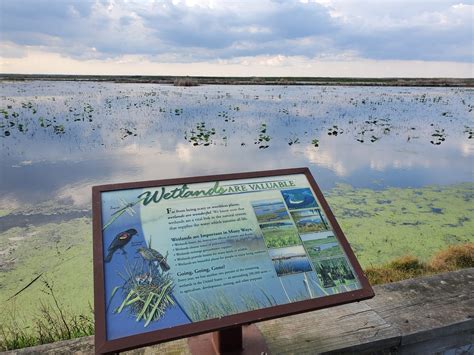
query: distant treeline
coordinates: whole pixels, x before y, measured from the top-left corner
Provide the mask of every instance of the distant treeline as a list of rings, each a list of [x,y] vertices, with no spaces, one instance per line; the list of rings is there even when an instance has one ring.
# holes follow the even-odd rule
[[[474,87],[474,78],[352,78],[316,77],[222,77],[200,76],[171,76],[113,75],[62,75],[40,74],[0,74],[0,81],[26,81],[31,80],[64,81],[91,81],[102,82],[135,83],[171,84],[179,86],[214,85],[340,85],[363,86],[426,86],[449,87]],[[192,83],[189,85],[184,85],[187,83]]]

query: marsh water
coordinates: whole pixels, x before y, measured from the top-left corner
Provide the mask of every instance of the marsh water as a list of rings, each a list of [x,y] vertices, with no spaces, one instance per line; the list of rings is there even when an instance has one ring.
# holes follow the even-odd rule
[[[356,187],[382,188],[388,186],[411,187],[472,181],[474,91],[470,89],[448,88],[273,86],[206,86],[186,88],[152,85],[74,82],[3,82],[1,86],[0,106],[2,110],[0,207],[8,209],[53,200],[87,208],[90,204],[90,187],[95,184],[209,174],[306,166],[310,167],[319,184],[327,190],[340,181]]]
[[[474,90],[470,88],[355,87],[335,86],[203,86],[182,88],[164,85],[81,82],[26,81],[0,83],[0,284],[2,301],[42,272],[57,281],[67,299],[76,292],[87,293],[87,301],[92,299],[90,240],[91,186],[98,184],[295,167],[309,167],[323,191],[335,205],[336,218],[347,219],[343,226],[358,255],[366,265],[385,260],[379,244],[371,248],[358,239],[359,227],[371,234],[379,227],[370,223],[388,205],[412,203],[423,210],[423,217],[435,222],[453,213],[454,220],[444,222],[457,227],[459,213],[452,208],[465,208],[453,202],[451,210],[436,199],[444,193],[469,204],[472,200],[474,181]],[[473,241],[470,210],[461,222],[459,229],[446,231],[430,251],[450,243]],[[424,241],[413,239],[405,243],[415,251],[423,248]],[[423,205],[417,200],[427,186],[436,186],[423,196],[430,196]],[[404,233],[405,222],[419,228],[415,221],[402,220],[396,228]],[[394,211],[386,221],[398,224]],[[36,299],[34,289],[23,301]],[[418,189],[416,194],[404,196],[407,189]],[[367,203],[374,195],[378,204],[374,207]],[[360,207],[348,209],[349,200]],[[75,284],[64,279],[74,274]],[[431,222],[419,222],[432,229]],[[454,187],[457,194],[445,189]],[[341,193],[341,186],[349,187]]]

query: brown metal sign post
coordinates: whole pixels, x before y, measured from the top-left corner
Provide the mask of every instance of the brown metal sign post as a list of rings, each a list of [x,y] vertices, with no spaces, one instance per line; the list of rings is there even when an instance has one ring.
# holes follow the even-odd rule
[[[373,297],[373,292],[352,250],[308,168],[267,171],[93,186],[93,228],[95,323],[96,353],[112,353],[191,336],[188,343],[194,351],[207,352],[214,347],[216,352],[267,351],[263,340],[253,323]]]

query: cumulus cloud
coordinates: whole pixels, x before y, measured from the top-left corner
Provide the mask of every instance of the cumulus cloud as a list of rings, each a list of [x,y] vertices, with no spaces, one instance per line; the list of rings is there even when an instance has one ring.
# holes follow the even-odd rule
[[[146,56],[147,60],[166,63],[190,63],[204,61],[234,61],[249,57],[300,58],[323,60],[347,60],[355,58],[370,60],[404,60],[472,62],[472,16],[474,6],[456,1],[372,0],[356,1],[328,0],[282,1],[262,0],[254,2],[198,0],[164,0],[160,1],[116,0],[17,0],[0,2],[0,14],[1,45],[7,49],[0,54],[5,58],[22,56],[21,47],[56,53],[75,59],[108,59],[126,56]]]

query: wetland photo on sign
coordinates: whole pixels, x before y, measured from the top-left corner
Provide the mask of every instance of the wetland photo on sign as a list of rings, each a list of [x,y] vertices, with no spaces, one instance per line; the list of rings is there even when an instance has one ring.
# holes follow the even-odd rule
[[[330,229],[327,222],[321,213],[318,209],[309,209],[311,210],[297,211],[292,211],[291,214],[300,233],[307,233],[323,231]]]
[[[313,208],[318,207],[318,205],[313,195],[313,194],[309,188],[298,188],[300,189],[285,190],[281,191],[282,194],[288,209],[292,210],[297,209]]]
[[[287,247],[289,248],[272,249],[268,250],[269,254],[271,258],[278,276],[281,276],[298,273],[302,273],[312,271],[311,265],[302,246]]]
[[[278,199],[274,200],[269,200],[252,202],[252,206],[256,215],[258,222],[261,223],[277,221],[289,219],[289,216],[284,204],[281,200]]]
[[[337,257],[329,259],[321,260],[312,260],[317,274],[322,283],[325,288],[333,287],[343,285],[348,285],[356,283],[357,281],[345,257]]]
[[[296,229],[293,224],[289,221],[285,221],[281,222],[276,222],[265,224],[260,225],[261,230],[265,241],[266,246],[269,248],[280,248],[297,245],[301,245],[301,241],[298,234]]]
[[[323,258],[332,257],[338,255],[343,255],[343,252],[338,241],[334,235],[330,232],[323,233],[317,233],[307,234],[302,237],[304,246],[308,254],[312,260],[319,260]]]

